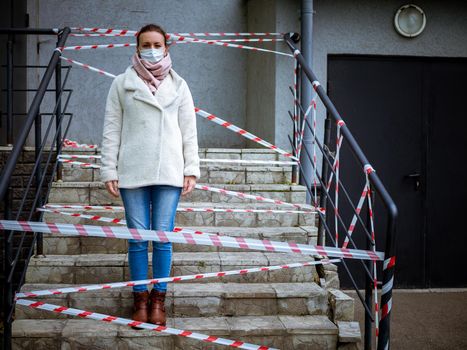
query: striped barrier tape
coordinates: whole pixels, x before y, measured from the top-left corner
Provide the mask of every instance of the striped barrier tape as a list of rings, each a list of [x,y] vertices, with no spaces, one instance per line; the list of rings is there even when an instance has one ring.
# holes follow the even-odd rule
[[[286,33],[270,32],[196,32],[192,32],[188,33],[173,33],[173,35],[182,36],[282,36]],[[125,35],[129,34],[136,35],[138,31],[130,30],[125,30],[109,28],[102,28],[78,27],[72,27],[71,30],[96,33],[101,34]],[[167,33],[170,35],[171,33]]]
[[[304,267],[318,265],[326,265],[340,262],[340,259],[325,259],[318,261],[311,261],[281,265],[267,266],[234,270],[207,273],[191,275],[179,276],[154,279],[150,279],[122,282],[118,282],[102,284],[85,285],[44,290],[37,290],[26,292],[21,292],[16,294],[16,298],[30,298],[71,293],[80,293],[84,292],[108,289],[130,287],[138,285],[146,285],[167,282],[177,282],[191,280],[195,280],[215,277],[219,277],[248,274],[253,273],[271,271]]]
[[[136,33],[118,34],[112,34],[94,33],[70,33],[69,36],[76,37],[135,37],[136,35]]]
[[[231,163],[250,164],[273,165],[296,165],[298,162],[290,161],[279,161],[265,160],[243,159],[211,159],[199,158],[200,162],[213,163]],[[74,155],[62,154],[57,157],[67,159],[102,159],[101,155]]]
[[[74,217],[78,217],[95,221],[113,223],[127,226],[126,225],[126,220],[117,218],[105,217],[97,215],[89,215],[80,213],[68,212],[61,211],[52,209],[42,208],[35,209],[38,211],[54,213]],[[174,227],[173,232],[182,232],[180,231],[188,232],[194,234],[208,234],[219,235],[218,233],[204,232],[196,230],[193,230],[181,227]]]
[[[337,124],[336,141],[335,167],[335,213],[334,217],[335,231],[335,244],[337,248],[339,240],[339,227],[338,223],[339,211],[339,181],[340,159],[340,151],[342,143],[341,140],[341,127],[345,124],[343,120],[339,120]]]
[[[84,162],[76,161],[69,159],[58,158],[57,160],[60,162],[69,164],[74,165],[79,165],[84,168],[92,168],[97,169],[101,168],[101,166],[94,163],[88,163]]]
[[[197,107],[195,107],[195,112],[199,115],[204,118],[212,121],[252,141],[262,145],[284,156],[298,161],[298,159],[289,152],[285,151],[253,134],[252,134],[247,131],[236,126],[235,125],[224,120]],[[105,71],[89,65],[61,56],[62,59],[68,62],[79,66],[85,69],[99,73],[100,74],[113,78],[117,77],[113,74],[109,73]]]
[[[120,211],[124,211],[124,208],[121,206],[109,206],[89,205],[76,205],[56,204],[46,204],[45,203],[44,208],[62,208],[69,209],[90,210],[103,210]]]
[[[220,42],[213,40],[207,40],[203,39],[193,38],[189,36],[178,35],[173,33],[167,33],[167,37],[168,41],[175,42],[184,42],[199,43],[211,45],[216,45],[226,47],[236,48],[249,50],[256,51],[272,53],[289,57],[294,57],[293,55],[288,53],[272,50],[262,48],[254,47],[243,45],[233,44],[225,42]],[[130,34],[135,33],[132,31],[124,30],[102,29],[102,33],[100,28],[81,28],[80,31],[90,31],[105,34]]]
[[[258,160],[236,159],[200,159],[200,162],[221,163],[228,163],[251,164],[272,165],[296,165],[297,163],[298,162],[292,161],[282,161],[262,160]]]
[[[70,140],[68,139],[64,139],[63,141],[63,145],[64,147],[75,148],[94,149],[98,147],[97,145],[87,144],[80,144],[75,141]]]
[[[240,39],[209,39],[209,41],[224,42],[273,42],[280,42],[285,40],[282,38],[242,38]],[[186,43],[190,43],[187,41],[175,41],[177,42],[173,42],[173,44]]]
[[[286,214],[314,214],[317,212],[308,210],[305,211],[301,210],[291,210],[269,209],[251,209],[229,208],[215,208],[211,207],[205,208],[181,207],[177,207],[176,211],[181,212],[213,212],[240,213],[263,213]],[[99,206],[83,206],[73,205],[72,209],[93,210],[100,209]],[[53,208],[70,208],[70,206],[56,204]],[[48,208],[50,204],[46,204],[45,207]],[[122,208],[118,210],[125,210]]]
[[[25,299],[17,299],[16,304],[42,310],[63,314],[110,323],[151,330],[162,333],[170,334],[195,339],[201,341],[223,345],[241,349],[256,350],[260,350],[275,349],[269,347],[256,345],[240,341],[231,340],[215,336],[211,336],[200,333],[163,326],[158,326],[153,324],[145,323],[128,319],[74,308],[62,306]]]
[[[195,112],[199,115],[204,118],[212,121],[219,125],[220,125],[250,140],[260,144],[268,148],[273,150],[282,155],[298,161],[298,159],[289,152],[285,151],[270,143],[238,127],[233,124],[222,119],[199,108],[195,107]]]
[[[373,262],[373,281],[374,295],[375,329],[375,333],[376,347],[378,343],[379,331],[379,313],[378,292],[377,269],[376,262]],[[371,230],[372,246],[374,253],[376,250],[375,234],[374,223],[374,217],[372,205],[372,199],[369,175],[370,172],[367,171],[365,174],[366,178],[367,190],[367,194],[370,226]]]
[[[58,48],[62,51],[73,50],[84,50],[95,49],[114,48],[131,47],[135,47],[137,43],[123,43],[119,44],[111,44],[87,45],[67,46],[62,47]]]
[[[243,45],[233,44],[225,42],[220,42],[213,40],[208,40],[188,37],[186,36],[180,36],[172,34],[168,34],[168,40],[173,42],[177,41],[181,41],[195,43],[199,43],[203,44],[220,46],[227,47],[243,49],[262,52],[273,53],[277,55],[280,55],[289,57],[293,57],[293,55],[288,53],[272,50],[261,48]]]
[[[57,156],[59,157],[57,158],[70,159],[100,159],[102,158],[101,155],[90,155],[82,154],[84,155],[76,154],[61,154]]]
[[[60,60],[61,59],[69,63],[71,63],[79,66],[85,69],[96,72],[99,74],[107,76],[112,78],[116,78],[116,75],[109,73],[101,69],[96,68],[92,66],[88,65],[72,59],[64,57],[65,56],[60,56]]]
[[[314,212],[318,209],[321,211],[325,208],[317,208],[306,205],[289,203],[290,202],[285,202],[281,200],[277,200],[264,197],[257,195],[253,195],[235,191],[227,190],[221,188],[217,188],[205,185],[195,184],[195,188],[202,190],[210,191],[230,196],[246,199],[251,199],[261,201],[278,205],[283,206],[287,206],[297,208],[305,209],[309,212]]]
[[[325,257],[347,258],[369,260],[384,260],[384,252],[376,252],[369,250],[347,249],[325,246],[300,244],[293,242],[281,242],[238,237],[209,235],[210,234],[193,234],[183,231],[177,232],[148,230],[113,226],[102,226],[49,223],[29,221],[0,220],[0,229],[18,231],[47,233],[52,234],[61,234],[75,236],[87,236],[109,238],[134,239],[161,242],[168,242],[195,245],[201,245],[236,248],[251,250],[292,253],[311,255],[321,255]]]
[[[62,51],[70,51],[85,50],[102,49],[119,48],[132,47],[136,47],[136,43],[112,43],[110,44],[101,44],[85,45],[65,46],[58,48]],[[244,38],[242,39],[229,39],[209,40],[209,42],[259,42],[257,43],[266,42],[277,42],[285,40],[281,38],[276,39],[270,38]],[[188,43],[193,43],[190,41],[174,41],[173,43],[169,43],[169,45],[175,44]]]
[[[350,240],[349,238],[353,233],[357,220],[357,215],[359,215],[363,206],[365,199],[367,195],[367,184],[365,184],[363,190],[356,208],[356,212],[353,216],[351,222],[347,231],[348,235],[346,235],[342,248],[347,248],[348,245]]]

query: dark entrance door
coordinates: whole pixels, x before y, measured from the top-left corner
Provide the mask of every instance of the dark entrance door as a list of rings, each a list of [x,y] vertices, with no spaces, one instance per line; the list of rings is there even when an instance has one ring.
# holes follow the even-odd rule
[[[466,210],[467,185],[464,180],[463,165],[467,148],[467,138],[464,125],[467,115],[464,104],[467,99],[465,84],[467,80],[467,59],[413,58],[409,57],[337,56],[330,56],[328,63],[328,93],[399,207],[397,242],[396,287],[456,287],[467,286],[467,265],[464,252],[467,246],[467,227],[462,220]],[[355,198],[362,189],[361,183],[354,174],[358,171],[356,164],[344,161],[351,156],[349,150],[342,148],[341,177]],[[385,217],[377,217],[377,240],[384,240],[381,234],[385,229]],[[343,286],[349,286],[347,277],[341,275]],[[375,211],[377,216],[383,212],[378,206]],[[343,212],[345,218],[351,214]]]

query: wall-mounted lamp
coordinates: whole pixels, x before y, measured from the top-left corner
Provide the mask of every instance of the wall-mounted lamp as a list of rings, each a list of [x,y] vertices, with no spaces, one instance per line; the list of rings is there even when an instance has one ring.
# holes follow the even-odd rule
[[[401,35],[405,37],[412,38],[417,36],[421,34],[425,28],[426,24],[426,16],[423,10],[419,7],[413,4],[407,4],[399,8],[394,17],[394,25],[397,32]]]

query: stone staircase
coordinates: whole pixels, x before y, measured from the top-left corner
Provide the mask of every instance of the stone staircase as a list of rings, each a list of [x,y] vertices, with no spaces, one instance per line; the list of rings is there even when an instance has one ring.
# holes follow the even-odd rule
[[[360,347],[360,334],[358,323],[354,322],[354,300],[338,290],[337,266],[326,265],[325,285],[321,286],[315,282],[319,280],[313,266],[174,283],[170,283],[167,295],[168,326],[283,349],[356,349]],[[17,306],[16,319],[13,325],[13,341],[15,349],[222,349],[222,346],[154,332],[88,320]],[[114,282],[130,280],[125,240],[54,235],[44,237],[44,256],[34,257],[30,263],[22,291],[57,288],[80,284]],[[298,214],[177,212],[176,226],[225,235],[309,244],[316,243],[315,215]],[[291,183],[291,166],[260,166],[202,163],[201,178],[198,183],[296,203],[305,203],[305,188]],[[310,256],[242,250],[227,248],[174,244],[172,276],[275,265],[313,260]],[[109,195],[99,180],[99,169],[83,169],[64,164],[63,181],[55,182],[49,197],[49,204],[122,205],[121,200]],[[130,288],[42,297],[41,301],[129,318],[131,314],[132,297]],[[191,194],[181,198],[181,207],[271,208],[270,204],[237,198],[195,189]],[[267,149],[200,149],[200,158],[287,160]],[[102,225],[106,223],[45,212],[44,221]],[[123,212],[97,211],[91,214],[123,218]],[[97,150],[66,150],[66,154],[95,154]]]

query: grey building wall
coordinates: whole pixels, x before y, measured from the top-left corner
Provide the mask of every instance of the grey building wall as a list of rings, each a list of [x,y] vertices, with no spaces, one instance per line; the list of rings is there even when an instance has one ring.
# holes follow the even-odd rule
[[[117,0],[110,1],[28,0],[28,9],[32,27],[92,26],[108,28],[125,28],[137,30],[144,24],[155,22],[162,25],[168,32],[247,31],[246,1],[241,0],[209,0],[197,1],[181,0],[177,1],[163,0],[154,1],[148,0],[133,1]],[[175,70],[186,80],[191,89],[196,105],[241,127],[245,127],[246,103],[246,71],[247,53],[239,49],[216,47],[200,44],[174,45],[171,50]],[[73,68],[68,84],[74,91],[68,110],[74,113],[74,119],[69,134],[69,138],[88,143],[100,143],[101,139],[105,99],[112,80],[78,68]],[[134,48],[118,48],[113,49],[64,52],[65,56],[90,64],[115,74],[121,73],[129,64]],[[246,141],[237,135],[211,122],[198,117],[198,127],[200,146],[219,147],[242,147]],[[28,60],[30,64],[46,64],[55,45],[55,40],[48,37],[30,37]],[[129,37],[117,38],[70,38],[66,45],[134,42],[134,38]],[[37,72],[29,76],[31,85],[35,85],[41,73]],[[37,54],[35,47],[40,48]]]
[[[287,86],[292,84],[293,59],[260,52],[251,52],[230,48],[213,47],[200,44],[186,44],[172,47],[175,68],[189,83],[198,106],[240,126],[281,147],[290,149],[287,136],[293,128],[287,112],[292,106],[292,98]],[[427,28],[419,38],[407,39],[399,36],[393,28],[393,17],[402,2],[394,0],[369,1],[333,0],[314,0],[313,55],[314,71],[326,89],[328,55],[339,54],[396,55],[420,56],[467,57],[467,3],[460,1],[417,1],[427,14]],[[132,2],[122,0],[108,1],[50,1],[28,0],[28,10],[31,20],[31,27],[54,27],[86,25],[137,29],[146,22],[159,22],[169,31],[181,32],[186,31],[300,31],[300,0],[211,0],[193,1],[143,0]],[[75,67],[69,83],[75,90],[70,107],[76,116],[69,136],[83,142],[100,143],[104,103],[111,80]],[[103,51],[66,52],[66,55],[115,73],[123,72],[134,49],[110,49]],[[200,147],[259,147],[210,122],[198,118]],[[55,43],[49,37],[31,38],[28,60],[31,64],[46,63]],[[126,42],[129,38],[83,40],[74,38],[68,44],[85,43]],[[325,115],[324,108],[318,103],[318,134],[322,134],[322,126]],[[284,43],[261,45],[289,53]],[[41,75],[37,72],[29,77],[31,82]]]

